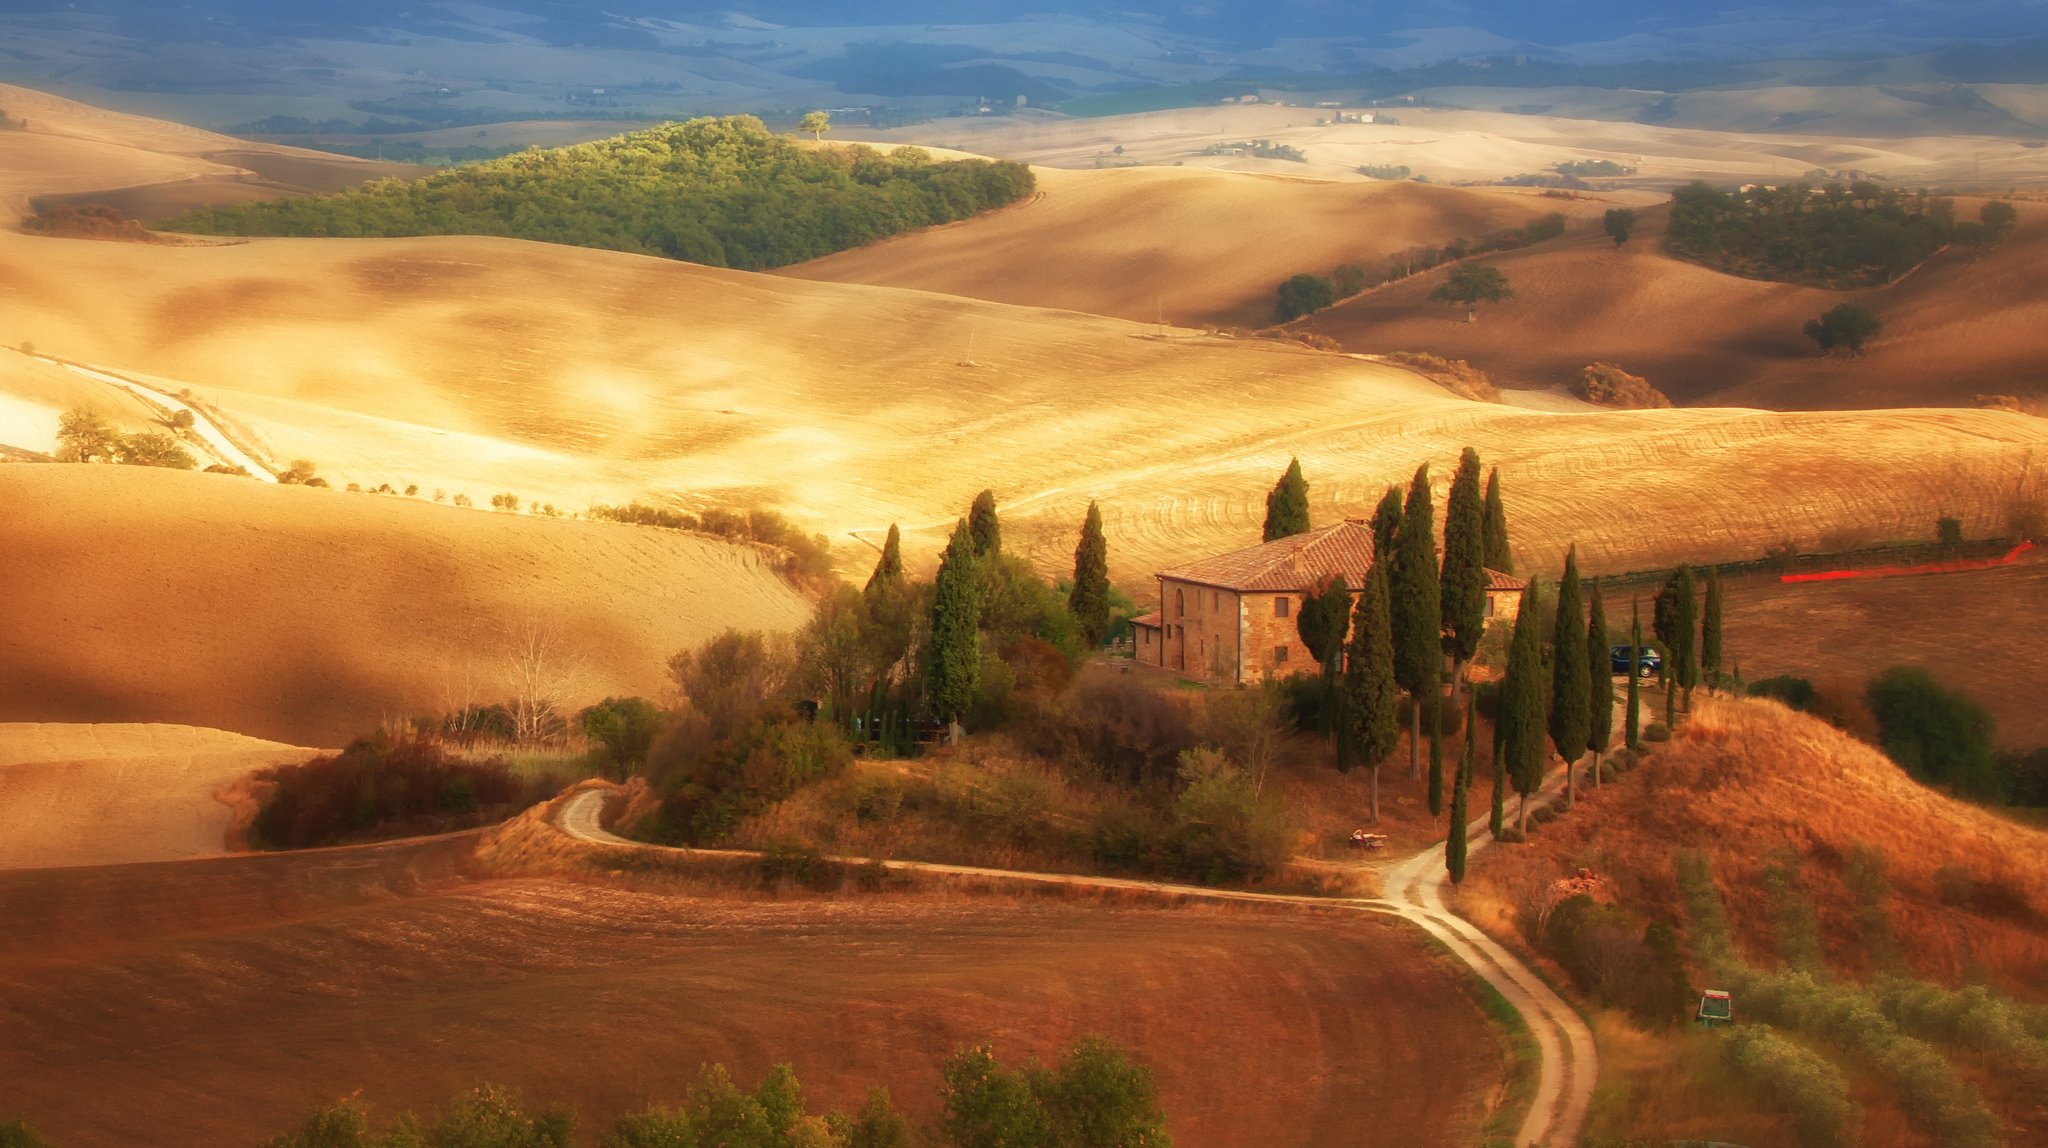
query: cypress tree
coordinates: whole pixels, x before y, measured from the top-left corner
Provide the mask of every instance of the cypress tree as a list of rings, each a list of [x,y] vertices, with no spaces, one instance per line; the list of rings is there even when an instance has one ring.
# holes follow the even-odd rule
[[[1420,737],[1423,706],[1439,689],[1443,654],[1440,593],[1428,464],[1420,465],[1410,486],[1395,544],[1390,603],[1394,631],[1394,661],[1397,680],[1411,699],[1410,777],[1420,781]]]
[[[1268,542],[1308,531],[1310,527],[1307,485],[1297,459],[1291,459],[1288,467],[1267,497],[1263,540]]]
[[[1566,804],[1575,803],[1575,764],[1585,753],[1589,736],[1589,670],[1585,640],[1586,629],[1575,545],[1569,549],[1556,607],[1552,641],[1552,684],[1549,713],[1549,731],[1552,744],[1566,765]]]
[[[1430,733],[1430,749],[1427,797],[1433,823],[1443,813],[1443,757],[1441,741],[1440,722],[1432,713]]]
[[[1498,467],[1494,467],[1489,473],[1484,496],[1483,539],[1484,567],[1508,574],[1514,573],[1507,521],[1501,496]]]
[[[1467,733],[1454,785],[1445,849],[1447,873],[1453,884],[1461,883],[1465,874],[1468,851],[1467,828],[1468,814],[1468,793],[1476,755],[1476,705],[1472,696],[1468,694],[1466,721]]]
[[[1485,625],[1485,514],[1480,481],[1480,458],[1474,449],[1466,447],[1448,494],[1441,573],[1441,622],[1447,649],[1453,660],[1451,683],[1454,699],[1461,682],[1464,663],[1476,653]]]
[[[873,597],[885,587],[901,587],[904,579],[899,527],[891,523],[880,557],[864,589],[864,594]]]
[[[1610,640],[1600,585],[1596,578],[1592,585],[1587,637],[1589,700],[1589,728],[1587,747],[1594,755],[1593,776],[1595,787],[1600,785],[1601,758],[1612,743],[1613,696]]]
[[[982,578],[968,522],[960,520],[942,557],[935,582],[930,635],[930,658],[927,673],[927,699],[935,717],[951,724],[967,711],[977,690],[980,660],[978,622],[982,606]]]
[[[1526,799],[1541,787],[1545,761],[1544,683],[1541,679],[1540,582],[1531,580],[1513,631],[1501,703],[1502,751],[1507,777],[1521,799],[1517,828],[1526,833]]]
[[[1493,783],[1490,802],[1489,835],[1497,840],[1504,830],[1504,796],[1507,785],[1504,766],[1505,758],[1497,735],[1493,755]],[[1498,732],[1500,723],[1497,717],[1495,726]]]
[[[1375,546],[1374,553],[1376,562],[1383,556],[1391,556],[1394,552],[1399,528],[1403,515],[1403,499],[1400,487],[1390,484],[1377,507],[1371,522]]]
[[[1068,604],[1079,624],[1088,647],[1100,646],[1108,630],[1110,621],[1109,588],[1106,566],[1106,542],[1098,505],[1092,500],[1088,508],[1075,554],[1073,581]]]
[[[1624,745],[1632,752],[1640,748],[1640,676],[1642,637],[1639,603],[1632,603],[1633,614],[1631,633],[1631,657],[1628,679]]]
[[[975,498],[971,506],[968,522],[975,555],[979,559],[987,559],[1001,552],[1001,537],[995,497],[992,490],[984,489]]]
[[[1709,566],[1707,572],[1702,622],[1699,662],[1710,690],[1719,690],[1722,661],[1722,593],[1717,567]]]
[[[1692,569],[1688,566],[1681,566],[1678,571],[1676,632],[1674,636],[1672,659],[1676,664],[1676,684],[1684,690],[1687,707],[1690,712],[1691,693],[1698,680],[1698,653],[1697,638],[1699,626],[1696,586]]]
[[[1337,678],[1343,659],[1347,631],[1351,623],[1352,599],[1346,579],[1340,574],[1331,578],[1320,590],[1306,595],[1297,616],[1297,629],[1303,643],[1317,660],[1320,668],[1324,693],[1324,727],[1333,733],[1336,728]]]
[[[1389,597],[1389,562],[1380,561],[1373,563],[1353,611],[1343,679],[1344,698],[1340,710],[1338,766],[1347,770],[1352,762],[1364,763],[1371,771],[1370,798],[1372,823],[1379,823],[1378,783],[1380,763],[1397,746],[1399,737]]]

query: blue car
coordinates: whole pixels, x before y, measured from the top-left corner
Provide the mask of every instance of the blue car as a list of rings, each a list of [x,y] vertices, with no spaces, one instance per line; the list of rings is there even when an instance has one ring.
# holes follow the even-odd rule
[[[1626,675],[1630,672],[1632,657],[1636,649],[1628,645],[1618,645],[1610,648],[1610,667],[1613,674]],[[1640,660],[1637,664],[1639,677],[1649,677],[1661,670],[1661,655],[1653,648],[1648,646],[1640,647]]]

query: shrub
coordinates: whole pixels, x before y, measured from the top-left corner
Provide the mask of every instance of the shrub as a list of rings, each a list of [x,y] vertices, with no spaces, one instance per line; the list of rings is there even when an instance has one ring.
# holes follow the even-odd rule
[[[1842,1073],[1822,1057],[1762,1026],[1745,1027],[1732,1031],[1725,1046],[1729,1063],[1767,1098],[1772,1106],[1790,1115],[1802,1143],[1810,1148],[1830,1148],[1857,1143],[1860,1115],[1848,1092],[1848,1084]]]
[[[1884,326],[1882,318],[1866,308],[1855,304],[1845,303],[1836,306],[1818,318],[1807,322],[1802,331],[1817,344],[1824,353],[1839,347],[1846,347],[1853,356],[1861,356],[1867,343],[1881,334]]]
[[[1105,779],[1136,785],[1161,785],[1174,780],[1180,755],[1196,744],[1187,702],[1122,676],[1105,680],[1083,681],[1027,732],[1038,750],[1052,756],[1091,769]]]
[[[1880,747],[1893,760],[1922,782],[1950,785],[1960,794],[1981,798],[1999,797],[2001,786],[1993,755],[1993,720],[1986,711],[1962,694],[1942,687],[1924,668],[1898,665],[1871,679],[1864,696],[1877,723]]]
[[[1666,926],[1654,925],[1644,930],[1628,912],[1580,893],[1557,903],[1542,920],[1538,941],[1543,951],[1557,961],[1582,991],[1603,1006],[1624,1009],[1651,1023],[1666,1023],[1680,1013],[1691,1000],[1690,986],[1673,932]]]
[[[1667,742],[1670,737],[1670,728],[1663,722],[1651,722],[1642,729],[1642,737],[1645,741],[1656,742]]]
[[[1250,776],[1214,749],[1195,749],[1180,754],[1180,774],[1186,787],[1175,800],[1173,847],[1180,869],[1193,879],[1213,883],[1246,879],[1257,880],[1280,868],[1291,857],[1294,833],[1278,795],[1258,793]]]
[[[772,886],[788,882],[823,893],[838,888],[843,880],[842,866],[823,857],[816,848],[801,840],[785,839],[770,843],[757,862],[763,881]]]
[[[295,460],[284,470],[278,473],[277,480],[281,485],[312,485],[315,477],[315,467],[313,462],[301,459]]]
[[[0,1120],[0,1148],[49,1148],[49,1144],[32,1128],[20,1119]]]
[[[1673,405],[1667,396],[1648,383],[1646,379],[1634,375],[1611,363],[1597,362],[1584,367],[1571,381],[1570,392],[1587,402],[1620,409],[1666,409]]]
[[[1392,352],[1383,357],[1387,360],[1415,371],[1460,397],[1482,402],[1501,402],[1500,391],[1485,373],[1464,360],[1447,359],[1433,354],[1416,352]]]
[[[451,755],[435,742],[380,737],[355,741],[340,754],[262,771],[258,776],[275,784],[253,820],[253,838],[269,849],[303,849],[374,837],[453,830],[504,817],[541,796],[535,789],[514,779],[503,761],[472,762]]]
[[[516,513],[520,505],[520,497],[507,491],[492,495],[490,502],[493,509]]]
[[[1779,676],[1760,680],[1750,684],[1748,690],[1749,696],[1772,698],[1795,710],[1802,712],[1811,712],[1815,706],[1816,692],[1813,683],[1807,679],[1790,676]]]
[[[1172,839],[1173,827],[1163,816],[1148,807],[1124,800],[1112,799],[1103,802],[1094,815],[1087,829],[1090,850],[1095,860],[1104,867],[1114,870],[1132,872],[1153,869],[1160,864]]]

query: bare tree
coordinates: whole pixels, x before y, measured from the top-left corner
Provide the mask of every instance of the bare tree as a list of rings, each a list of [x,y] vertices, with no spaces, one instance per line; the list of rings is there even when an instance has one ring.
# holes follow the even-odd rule
[[[506,672],[512,686],[511,708],[516,740],[524,744],[543,741],[567,720],[562,708],[583,673],[582,660],[573,654],[559,626],[530,617],[514,626],[506,638],[504,659]]]

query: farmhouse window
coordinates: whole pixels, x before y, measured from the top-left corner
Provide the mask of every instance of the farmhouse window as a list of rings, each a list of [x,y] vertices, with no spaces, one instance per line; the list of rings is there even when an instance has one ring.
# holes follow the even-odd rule
[[[1181,589],[1176,589],[1176,616],[1184,616],[1186,610],[1185,595],[1185,591]]]
[[[1289,647],[1285,645],[1279,645],[1274,648],[1273,655],[1273,662],[1277,664],[1286,663],[1289,659]]]
[[[1274,599],[1274,617],[1279,618],[1284,618],[1289,616],[1290,611],[1291,599],[1285,596],[1281,596]]]
[[[1496,601],[1495,596],[1489,594],[1485,596],[1485,605],[1484,616],[1490,618],[1495,615]]]

